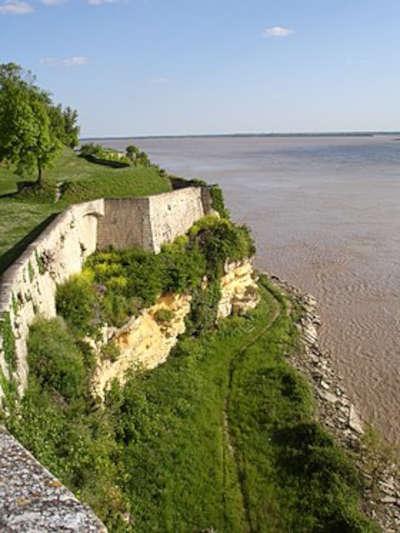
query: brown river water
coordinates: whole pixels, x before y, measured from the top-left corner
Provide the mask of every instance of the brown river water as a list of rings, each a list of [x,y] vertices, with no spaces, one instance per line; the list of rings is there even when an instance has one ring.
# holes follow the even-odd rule
[[[257,266],[284,278],[318,297],[323,325],[320,331],[321,346],[332,354],[339,374],[343,376],[347,390],[364,418],[374,422],[391,441],[400,441],[400,219],[400,143],[392,136],[368,137],[247,137],[132,139],[107,140],[106,145],[122,148],[131,143],[137,144],[150,154],[151,159],[175,174],[190,177],[200,177],[211,183],[219,183],[224,190],[226,201],[234,218],[249,225],[257,241]]]

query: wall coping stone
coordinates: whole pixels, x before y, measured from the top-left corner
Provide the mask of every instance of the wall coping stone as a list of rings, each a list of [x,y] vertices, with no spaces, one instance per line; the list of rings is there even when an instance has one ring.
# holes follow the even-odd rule
[[[74,532],[91,533],[98,532],[102,533],[107,531],[103,523],[98,519],[90,508],[84,505],[46,469],[11,435],[4,428],[0,427],[0,530],[8,532]]]

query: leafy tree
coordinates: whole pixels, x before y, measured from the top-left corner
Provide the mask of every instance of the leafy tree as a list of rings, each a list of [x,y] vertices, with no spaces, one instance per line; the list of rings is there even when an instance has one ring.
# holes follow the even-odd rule
[[[131,161],[135,161],[139,153],[139,149],[135,146],[134,145],[130,145],[126,147],[126,155]]]
[[[4,161],[14,166],[17,174],[31,174],[36,171],[38,185],[42,182],[43,170],[55,158],[63,144],[71,147],[76,146],[78,139],[77,112],[68,107],[63,111],[61,105],[54,106],[49,93],[37,87],[35,78],[30,71],[26,71],[14,63],[0,64],[0,162]]]
[[[69,147],[74,149],[79,143],[79,135],[80,129],[77,123],[78,119],[78,112],[70,107],[68,105],[63,112],[64,128],[64,144]]]

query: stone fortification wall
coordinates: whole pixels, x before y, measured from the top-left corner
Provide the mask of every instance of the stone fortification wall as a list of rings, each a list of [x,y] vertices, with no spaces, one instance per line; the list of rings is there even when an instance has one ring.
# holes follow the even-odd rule
[[[28,377],[27,342],[30,326],[38,315],[51,318],[56,316],[56,287],[75,273],[79,273],[86,258],[98,249],[103,249],[111,246],[121,249],[134,246],[139,246],[158,253],[162,244],[186,232],[194,222],[210,211],[210,200],[207,191],[191,187],[155,196],[122,200],[102,199],[71,206],[53,220],[39,236],[5,272],[0,279],[0,403],[4,405],[4,399],[12,390],[22,394],[26,386]],[[49,480],[49,474],[8,434],[0,432],[0,451],[13,454],[13,461],[0,465],[0,486],[10,488],[3,496],[1,527],[11,531],[34,525],[33,530],[55,530],[51,524],[63,523],[67,531],[105,531],[104,526],[94,518],[90,511],[86,510],[55,480]],[[56,490],[60,493],[57,497],[57,509],[46,500],[47,496],[53,497]],[[28,514],[21,513],[18,502],[22,499],[26,502]],[[22,474],[29,471],[35,472],[36,477],[30,474],[27,480]],[[36,499],[31,500],[31,493],[37,495]],[[10,466],[15,459],[15,468]],[[21,479],[24,486],[21,492]]]
[[[104,200],[97,200],[72,206],[56,217],[50,224],[1,277],[0,284],[0,367],[2,378],[8,380],[13,379],[21,393],[26,385],[28,372],[26,343],[30,326],[38,314],[50,319],[56,315],[55,301],[56,287],[70,276],[80,271],[86,258],[95,251],[97,240],[97,219],[104,215]]]
[[[101,199],[72,206],[56,217],[52,222],[1,277],[0,284],[0,400],[4,392],[4,380],[14,379],[20,394],[26,385],[28,372],[26,343],[30,326],[37,314],[49,318],[56,316],[55,301],[56,286],[72,275],[79,272],[85,259],[97,249],[103,249],[111,246],[118,249],[138,246],[157,253],[163,243],[172,241],[179,235],[183,234],[199,219],[210,210],[208,191],[193,187],[149,197],[121,199]]]
[[[138,246],[148,250],[153,250],[152,243],[151,227],[149,213],[149,197],[142,198],[122,199],[109,199],[105,201],[105,216],[99,221],[97,243],[100,250],[105,249],[111,246],[116,249],[122,249],[135,246]]]
[[[158,253],[163,243],[171,242],[178,236],[183,234],[199,219],[205,214],[211,211],[211,204],[208,189],[196,187],[188,187],[171,192],[141,198],[105,200],[105,217],[99,221],[98,234],[98,249],[105,249],[111,246],[117,249],[122,249],[135,246]]]
[[[67,489],[5,430],[0,426],[0,532],[65,532],[106,533],[106,528],[94,514],[92,510],[79,502],[73,494]]]
[[[203,203],[203,197],[202,188],[189,187],[191,188],[176,190],[173,194],[167,193],[149,197],[149,217],[151,225],[152,243],[152,248],[156,253],[159,252],[162,244],[167,242],[171,242],[178,236],[183,234],[198,220],[205,214],[210,211],[209,207]]]

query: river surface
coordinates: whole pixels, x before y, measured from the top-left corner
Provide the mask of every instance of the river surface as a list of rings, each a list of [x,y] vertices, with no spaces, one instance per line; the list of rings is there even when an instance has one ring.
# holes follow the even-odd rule
[[[174,138],[107,141],[107,145],[121,148],[131,143],[137,144],[150,154],[152,160],[178,175],[203,178],[221,185],[228,205],[234,218],[249,225],[257,241],[257,266],[277,274],[316,296],[319,301],[323,325],[320,332],[321,345],[332,354],[339,373],[364,419],[373,421],[391,441],[400,440],[400,142],[389,136],[369,137],[294,137]]]

